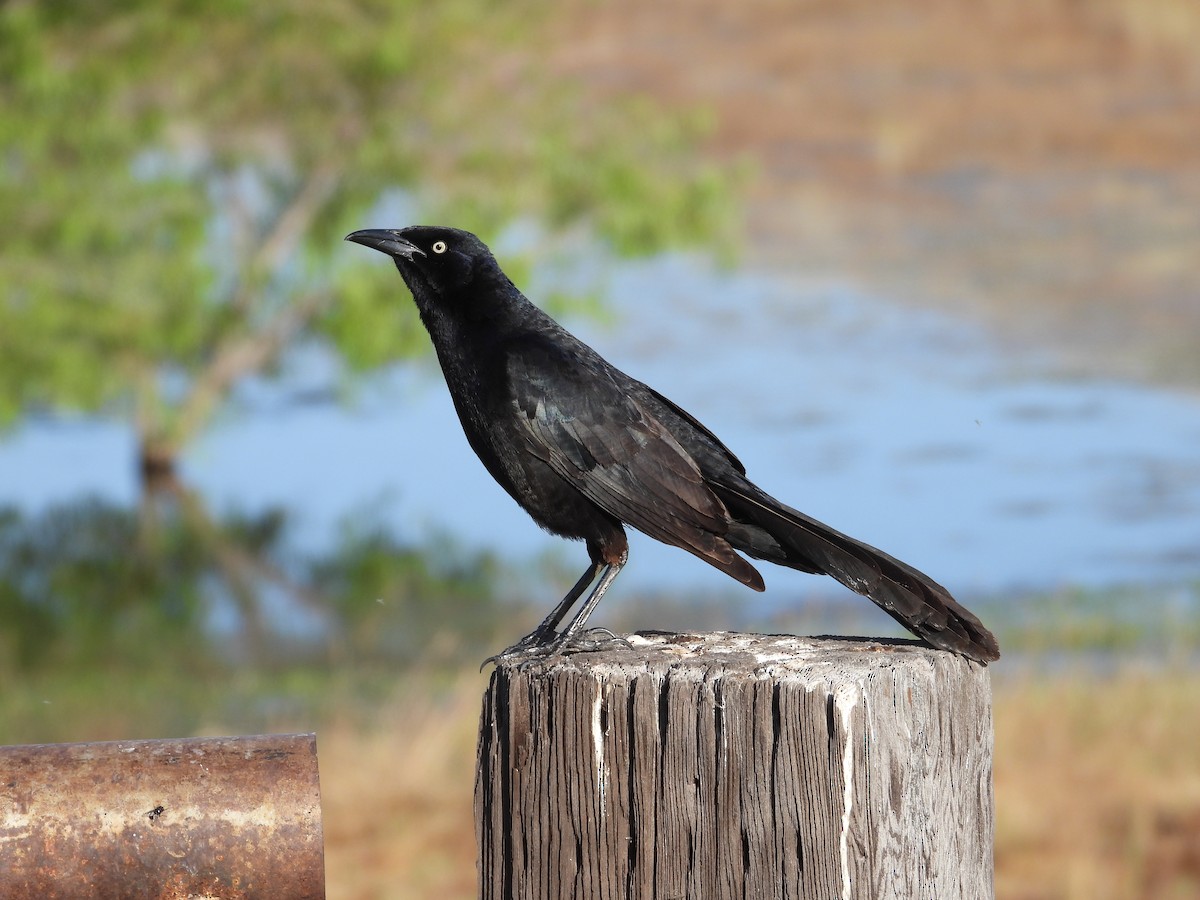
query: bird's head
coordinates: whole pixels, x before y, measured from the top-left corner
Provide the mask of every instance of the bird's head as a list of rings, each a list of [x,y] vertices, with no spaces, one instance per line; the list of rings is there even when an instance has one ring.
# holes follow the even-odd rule
[[[473,234],[462,230],[437,226],[412,226],[400,229],[371,229],[356,231],[346,236],[345,240],[355,242],[389,255],[419,303],[424,299],[447,299],[454,293],[469,286],[481,276],[495,274],[499,269],[488,247]]]

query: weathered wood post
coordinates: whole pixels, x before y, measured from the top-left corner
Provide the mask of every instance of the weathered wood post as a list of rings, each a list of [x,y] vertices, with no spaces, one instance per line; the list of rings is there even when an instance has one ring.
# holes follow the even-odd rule
[[[484,697],[475,790],[481,896],[484,900],[584,898],[806,898],[970,900],[993,897],[992,719],[988,670],[956,656],[914,644],[735,634],[631,635],[632,649],[500,663]]]

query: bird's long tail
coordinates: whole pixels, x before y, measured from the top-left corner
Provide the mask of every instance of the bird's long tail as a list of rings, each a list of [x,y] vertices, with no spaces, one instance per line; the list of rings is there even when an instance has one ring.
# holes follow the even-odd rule
[[[725,504],[734,521],[725,540],[747,555],[807,572],[827,574],[853,590],[868,597],[900,623],[933,646],[953,651],[985,664],[1000,657],[997,641],[979,619],[955,600],[946,589],[921,572],[883,552],[839,532],[775,500],[748,481],[741,479],[735,482],[710,485]]]

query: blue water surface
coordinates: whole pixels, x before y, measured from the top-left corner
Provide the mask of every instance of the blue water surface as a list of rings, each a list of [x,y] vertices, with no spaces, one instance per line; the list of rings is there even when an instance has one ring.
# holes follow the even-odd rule
[[[1187,393],[1100,378],[1066,377],[1050,348],[1022,349],[1004,345],[975,324],[862,294],[847,284],[715,269],[691,258],[668,257],[615,268],[607,284],[616,323],[572,320],[567,324],[614,363],[657,388],[703,421],[739,455],[754,480],[785,502],[912,563],[961,594],[1200,578],[1200,399]],[[357,391],[349,404],[291,402],[299,386],[329,386],[337,372],[323,353],[298,354],[287,388],[252,382],[183,460],[184,475],[217,513],[284,505],[294,512],[301,546],[322,547],[348,523],[383,520],[404,536],[447,533],[466,545],[493,548],[520,562],[562,544],[564,562],[584,568],[585,551],[541,532],[488,477],[465,443],[437,368],[422,362],[390,369]],[[137,501],[133,436],[119,422],[60,418],[28,420],[0,439],[0,501],[33,512],[90,494],[128,505]],[[650,590],[720,591],[738,586],[690,555],[638,536],[620,585]],[[814,577],[766,566],[767,589],[777,596],[816,590]],[[416,315],[397,282],[396,315]]]

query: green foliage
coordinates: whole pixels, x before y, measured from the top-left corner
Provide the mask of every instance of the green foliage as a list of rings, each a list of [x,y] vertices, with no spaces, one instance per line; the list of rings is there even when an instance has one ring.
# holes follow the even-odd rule
[[[1,637],[12,653],[0,655],[19,670],[69,659],[78,665],[93,665],[122,656],[140,659],[143,653],[171,655],[194,640],[201,621],[203,576],[207,567],[202,549],[178,526],[157,531],[152,545],[140,540],[136,513],[93,502],[83,502],[28,519],[8,509],[0,517],[0,616],[6,624]]]
[[[405,223],[378,222],[372,212],[388,191],[402,190],[423,217],[469,228],[489,239],[516,217],[540,221],[552,232],[582,227],[623,253],[646,253],[729,234],[728,178],[690,155],[705,123],[636,103],[591,103],[538,65],[536,48],[556,7],[534,0],[492,5],[480,0],[307,0],[281,5],[228,0],[110,0],[80,5],[17,1],[0,6],[0,214],[6,222],[0,250],[0,426],[34,406],[111,412],[134,419],[143,443],[172,455],[202,427],[238,378],[269,369],[293,342],[312,336],[332,343],[353,370],[370,369],[424,348],[396,281],[378,260],[348,251],[340,238],[353,228]]]
[[[489,554],[462,550],[446,538],[431,541],[419,548],[400,548],[385,528],[374,525],[348,529],[336,551],[325,559],[312,561],[306,581],[336,610],[344,631],[343,640],[355,647],[358,655],[365,653],[394,660],[429,660],[431,639],[439,640],[443,655],[484,657],[484,650],[497,631],[497,586],[518,581],[514,573]]]
[[[1188,660],[1194,663],[1200,647],[1200,582],[1119,585],[1105,588],[1067,587],[1048,593],[1005,600],[1004,608],[995,605],[1000,645],[1012,654],[1059,655],[1090,653],[1116,657],[1157,659],[1162,662]]]
[[[345,364],[353,371],[366,371],[383,365],[399,356],[415,355],[428,347],[428,339],[416,314],[397,314],[397,273],[391,265],[366,265],[350,268],[339,278],[337,301],[325,310],[316,325],[338,348]]]
[[[280,510],[213,521],[193,495],[184,492],[131,510],[91,500],[65,505],[32,517],[0,509],[0,680],[30,671],[138,666],[146,675],[163,670],[202,673],[245,658],[267,668],[279,660],[327,661],[338,655],[397,663],[430,658],[430,641],[444,632],[453,633],[454,651],[481,658],[492,642],[500,604],[498,585],[520,580],[488,553],[465,551],[441,538],[417,544],[399,541],[379,526],[354,528],[327,554],[298,557],[289,549],[289,522]],[[312,623],[301,635],[293,630],[299,616]]]

